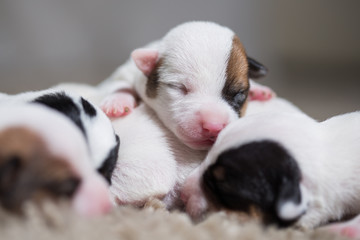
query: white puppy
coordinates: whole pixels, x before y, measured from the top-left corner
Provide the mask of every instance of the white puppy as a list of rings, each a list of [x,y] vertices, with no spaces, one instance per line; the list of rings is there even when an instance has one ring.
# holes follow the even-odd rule
[[[320,123],[297,111],[285,113],[276,111],[253,114],[231,124],[222,131],[201,167],[189,176],[183,189],[182,196],[187,205],[188,212],[194,216],[198,216],[205,212],[208,207],[208,198],[216,206],[247,212],[254,206],[263,213],[265,222],[276,223],[281,226],[292,224],[304,229],[310,229],[333,220],[338,220],[349,214],[356,214],[360,212],[360,188],[358,184],[360,164],[358,160],[360,140],[358,133],[360,129],[360,112],[356,112],[337,116]]]
[[[194,149],[206,150],[211,147],[220,131],[228,124],[244,114],[246,108],[249,89],[249,76],[258,77],[265,75],[267,69],[252,59],[248,60],[246,53],[238,37],[228,28],[209,22],[190,22],[178,26],[169,31],[164,38],[132,53],[132,59],[122,66],[107,80],[100,86],[104,92],[111,94],[102,102],[102,109],[111,117],[117,117],[131,112],[137,103],[135,97],[139,97],[154,110],[161,121],[185,144]],[[258,94],[253,94],[254,98],[263,99],[271,97],[272,92],[267,88],[259,86],[258,92],[264,92],[264,95]]]
[[[30,200],[40,203],[45,199],[71,198],[74,210],[83,215],[90,216],[106,213],[111,209],[108,187],[106,182],[96,171],[91,163],[91,158],[86,139],[80,129],[67,117],[57,111],[39,104],[28,104],[24,103],[12,104],[1,102],[0,107],[0,190],[0,204],[8,210],[20,213],[24,202]]]

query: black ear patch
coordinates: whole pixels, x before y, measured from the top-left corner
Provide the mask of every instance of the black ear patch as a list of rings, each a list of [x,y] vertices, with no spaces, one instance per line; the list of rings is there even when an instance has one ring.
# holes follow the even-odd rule
[[[73,100],[63,92],[59,92],[57,93],[53,93],[44,95],[39,97],[32,101],[36,103],[42,104],[49,107],[62,113],[71,120],[77,125],[86,137],[86,132],[82,122],[80,113],[81,114],[80,110]],[[92,112],[92,110],[88,108],[88,111]]]
[[[86,114],[90,117],[95,117],[97,113],[96,114],[96,109],[86,100],[81,97],[81,102],[84,110]]]
[[[299,185],[301,178],[300,170],[296,162],[288,152],[279,144],[274,141],[266,141],[252,142],[233,149],[230,149],[220,154],[216,162],[207,169],[203,175],[202,184],[204,191],[214,203],[229,209],[241,211],[249,213],[252,206],[256,206],[263,214],[265,223],[276,223],[280,226],[284,226],[293,223],[296,219],[289,221],[285,221],[279,218],[278,213],[278,208],[279,204],[289,201],[299,204],[301,201],[301,195]]]
[[[249,78],[254,79],[258,79],[263,77],[267,75],[268,71],[268,69],[262,64],[250,57],[247,57],[249,68]]]
[[[118,153],[120,144],[120,140],[118,136],[116,134],[116,141],[117,143],[109,153],[108,155],[101,166],[98,170],[98,172],[102,175],[103,175],[110,185],[111,185],[111,177],[116,165],[118,157]]]

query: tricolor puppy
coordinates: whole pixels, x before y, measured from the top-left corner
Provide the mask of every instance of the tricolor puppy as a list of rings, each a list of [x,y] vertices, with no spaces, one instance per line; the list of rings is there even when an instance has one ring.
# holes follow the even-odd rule
[[[257,78],[266,74],[266,68],[253,60],[248,58],[239,39],[231,29],[210,22],[190,22],[178,26],[168,32],[164,38],[143,48],[133,51],[129,62],[122,66],[107,80],[100,86],[104,92],[112,93],[102,102],[102,108],[111,118],[130,113],[136,104],[135,96],[138,96],[155,111],[160,120],[184,143],[191,148],[203,150],[212,146],[219,132],[228,124],[243,115],[246,108],[249,91],[249,76]],[[270,91],[264,91],[266,96]]]
[[[107,182],[93,167],[87,141],[82,131],[67,117],[57,111],[39,104],[29,104],[25,103],[9,104],[1,102],[0,107],[0,203],[5,209],[14,212],[21,213],[24,202],[30,200],[40,204],[45,199],[69,198],[75,211],[83,215],[92,216],[108,212],[111,208]]]
[[[115,134],[110,121],[100,109],[81,97],[75,94],[66,93],[56,89],[48,89],[46,90],[21,93],[16,95],[8,95],[4,94],[0,95],[0,102],[9,106],[21,103],[35,103],[43,105],[57,111],[65,116],[75,124],[80,129],[86,140],[90,154],[90,159],[92,166],[96,169],[110,182],[112,172],[116,164],[119,146],[119,137]],[[72,141],[70,137],[68,141]]]
[[[334,220],[338,220],[347,215],[359,214],[360,210],[359,161],[360,147],[360,112],[355,112],[334,117],[320,123],[299,112],[288,113],[266,112],[251,115],[235,122],[222,131],[201,168],[190,176],[184,188],[183,197],[187,204],[187,210],[194,215],[199,215],[206,210],[208,203],[204,195],[215,205],[233,210],[247,212],[253,207],[257,208],[263,214],[265,222],[286,226],[292,224],[303,229],[310,229]]]

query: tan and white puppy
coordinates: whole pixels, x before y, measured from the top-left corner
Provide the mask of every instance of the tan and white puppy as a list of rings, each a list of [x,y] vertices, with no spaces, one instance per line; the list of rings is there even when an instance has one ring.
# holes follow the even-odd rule
[[[243,46],[233,31],[228,28],[209,22],[188,22],[175,27],[166,34],[164,38],[145,47],[134,51],[129,62],[122,66],[107,80],[100,87],[110,95],[102,103],[102,108],[111,118],[130,113],[136,104],[135,96],[138,96],[155,111],[160,120],[185,144],[194,149],[206,150],[211,147],[220,131],[228,124],[244,114],[247,103],[249,88],[249,75],[256,77],[264,75],[267,71],[264,67],[253,60],[250,61],[253,67],[249,68],[249,62]],[[267,91],[263,91],[267,94],[272,95]]]
[[[30,200],[40,203],[45,199],[70,198],[75,211],[86,216],[93,216],[108,212],[111,208],[108,186],[105,180],[94,168],[91,162],[91,157],[85,137],[79,128],[67,117],[57,111],[39,104],[30,104],[24,103],[14,104],[0,103],[0,202],[5,209],[15,212],[21,213],[23,203]]]
[[[360,166],[359,161],[360,138],[358,133],[360,129],[360,112],[355,112],[334,117],[320,123],[300,112],[275,112],[253,114],[233,123],[224,129],[220,134],[217,141],[200,168],[189,176],[182,192],[182,198],[186,203],[188,212],[194,216],[198,216],[205,212],[209,205],[208,200],[216,206],[234,210],[248,212],[253,205],[263,213],[264,219],[267,223],[274,223],[284,226],[292,224],[303,229],[310,229],[352,214],[358,214],[360,210],[360,187],[358,183]]]

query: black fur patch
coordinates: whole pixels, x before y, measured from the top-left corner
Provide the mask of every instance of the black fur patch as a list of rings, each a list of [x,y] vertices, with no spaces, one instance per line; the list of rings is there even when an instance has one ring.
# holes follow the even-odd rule
[[[86,132],[82,122],[81,119],[80,113],[81,115],[81,113],[78,107],[70,97],[65,94],[65,92],[58,92],[56,93],[52,93],[41,96],[32,101],[35,103],[39,103],[49,107],[58,111],[62,113],[70,119],[77,125],[86,137]]]
[[[267,75],[268,71],[268,69],[262,64],[252,58],[248,57],[247,58],[249,66],[249,70],[248,75],[249,73],[249,78],[254,79],[258,79],[263,77]]]
[[[115,147],[111,150],[101,166],[98,170],[99,173],[103,175],[110,185],[111,185],[111,177],[117,162],[119,148],[120,144],[120,140],[118,136],[116,134],[116,141],[117,143]]]
[[[276,223],[280,226],[285,226],[291,224],[295,220],[287,222],[281,220],[277,214],[277,208],[278,204],[285,200],[291,200],[296,203],[300,203],[301,199],[301,195],[299,185],[301,178],[301,172],[296,162],[292,157],[282,146],[275,142],[266,141],[252,142],[233,149],[230,149],[220,154],[216,162],[207,169],[203,176],[202,186],[207,195],[216,203],[226,208],[245,212],[249,212],[251,207],[257,207],[264,215],[265,223]]]
[[[87,115],[91,117],[95,117],[97,113],[96,114],[96,109],[86,100],[81,97],[81,102],[84,110]]]

